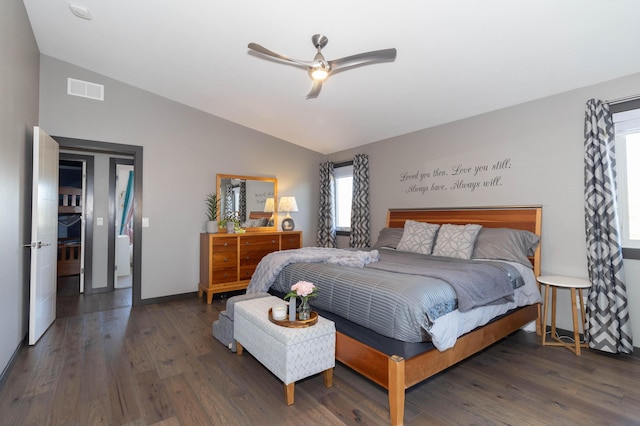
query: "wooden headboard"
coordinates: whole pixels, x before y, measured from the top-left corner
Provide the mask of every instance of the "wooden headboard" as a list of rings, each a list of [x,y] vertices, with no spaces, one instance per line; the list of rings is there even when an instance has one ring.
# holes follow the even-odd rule
[[[455,224],[459,225],[470,224],[478,224],[490,228],[508,228],[526,230],[541,236],[542,206],[509,206],[487,207],[437,208],[413,209],[389,209],[387,216],[387,227],[403,227],[406,220],[439,224]],[[535,255],[530,257],[536,277],[540,275],[540,263],[541,243],[536,248]]]
[[[269,212],[255,211],[251,211],[249,217],[249,219],[270,219],[273,214],[274,213]]]

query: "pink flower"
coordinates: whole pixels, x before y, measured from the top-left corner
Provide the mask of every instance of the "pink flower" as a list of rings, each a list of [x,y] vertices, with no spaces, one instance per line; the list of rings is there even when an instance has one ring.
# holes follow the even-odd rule
[[[291,287],[292,292],[295,292],[298,297],[307,297],[311,295],[314,291],[316,289],[315,285],[309,282],[305,281],[299,281]]]

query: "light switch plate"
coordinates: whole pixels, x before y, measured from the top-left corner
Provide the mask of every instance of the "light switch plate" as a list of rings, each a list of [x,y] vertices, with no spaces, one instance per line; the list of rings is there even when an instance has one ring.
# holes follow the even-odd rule
[[[104,222],[102,217],[97,217],[96,221],[96,225],[99,226],[103,226]]]
[[[142,227],[145,228],[149,227],[149,218],[147,217],[143,217],[142,220]]]

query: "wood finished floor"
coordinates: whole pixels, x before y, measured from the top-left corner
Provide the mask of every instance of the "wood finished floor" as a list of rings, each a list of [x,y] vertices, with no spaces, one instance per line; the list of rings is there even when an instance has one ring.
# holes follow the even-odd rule
[[[58,277],[57,286],[58,286],[57,297],[57,317],[60,318],[101,311],[110,310],[116,308],[132,307],[132,290],[130,287],[126,288],[118,288],[111,292],[101,293],[95,293],[91,295],[80,294],[79,287],[79,276]]]
[[[238,358],[211,336],[211,325],[224,307],[224,299],[207,306],[202,299],[194,298],[132,309],[128,307],[84,312],[58,319],[34,347],[24,347],[0,390],[0,425],[323,425],[388,424],[387,392],[343,366],[336,365],[333,388],[324,388],[321,375],[314,376],[296,383],[294,406],[285,406],[282,383],[248,354]],[[523,425],[617,425],[640,424],[640,358],[626,356],[607,356],[587,350],[580,358],[563,348],[540,346],[535,335],[518,332],[494,346],[408,391],[405,415],[406,425],[487,425],[500,424]]]

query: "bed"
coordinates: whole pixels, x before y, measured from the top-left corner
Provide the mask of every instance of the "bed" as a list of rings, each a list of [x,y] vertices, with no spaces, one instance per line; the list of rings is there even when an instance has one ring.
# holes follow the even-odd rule
[[[384,388],[388,391],[391,424],[396,425],[403,424],[405,393],[407,389],[487,347],[535,320],[536,328],[539,334],[539,303],[529,303],[514,307],[472,330],[460,335],[450,349],[437,350],[431,342],[410,343],[402,342],[371,331],[361,324],[354,324],[350,321],[345,321],[340,312],[323,311],[314,307],[320,314],[336,321],[336,359]],[[540,236],[542,210],[539,205],[518,207],[463,208],[445,209],[395,209],[389,210],[385,229],[403,228],[406,221],[439,225],[461,225],[474,224],[481,225],[482,229],[497,228],[493,232],[506,229],[520,230]],[[534,282],[540,271],[540,245],[536,244],[532,252],[526,254],[525,260],[531,264],[530,269]],[[536,301],[540,301],[539,290],[535,282],[537,297]],[[278,276],[282,275],[291,267],[287,266]],[[270,292],[280,295],[278,290]],[[258,269],[254,276],[260,275]],[[474,313],[480,309],[471,309]]]
[[[64,227],[69,235],[71,229],[75,226],[79,228],[79,223],[82,213],[82,188],[61,186],[58,191],[58,219],[59,225]],[[62,237],[58,239],[57,260],[57,276],[68,276],[81,274],[81,243],[79,235],[76,237]]]

